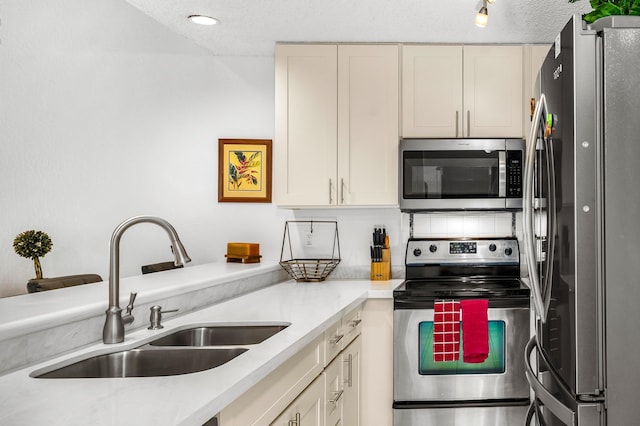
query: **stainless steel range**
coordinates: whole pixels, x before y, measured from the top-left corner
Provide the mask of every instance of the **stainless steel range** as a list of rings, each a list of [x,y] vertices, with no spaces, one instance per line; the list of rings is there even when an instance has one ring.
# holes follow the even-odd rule
[[[516,238],[494,239],[428,239],[412,238],[407,242],[406,261],[406,280],[394,293],[394,426],[424,425],[453,426],[483,425],[500,426],[522,425],[525,421],[530,392],[526,379],[523,353],[530,334],[529,290],[520,280],[520,254]],[[455,359],[441,357],[437,344],[441,336],[440,330],[441,324],[434,313],[434,306],[442,306],[444,300],[469,305],[467,301],[484,302],[486,299],[485,331],[488,337],[488,350],[484,361],[466,361],[464,354],[464,331],[459,334],[459,354],[455,352]],[[468,328],[468,340],[474,337]],[[465,330],[463,313],[461,330]],[[458,325],[458,317],[454,317],[454,325]]]

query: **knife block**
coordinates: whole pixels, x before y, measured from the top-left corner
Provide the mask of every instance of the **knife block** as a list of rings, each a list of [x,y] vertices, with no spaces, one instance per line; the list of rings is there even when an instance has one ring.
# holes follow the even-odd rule
[[[386,281],[391,279],[391,260],[390,249],[386,248],[382,250],[382,262],[371,262],[371,274],[370,279],[374,281]]]

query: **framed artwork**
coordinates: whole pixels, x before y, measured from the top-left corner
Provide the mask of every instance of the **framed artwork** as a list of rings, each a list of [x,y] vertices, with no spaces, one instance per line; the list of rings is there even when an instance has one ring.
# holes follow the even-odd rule
[[[218,154],[218,202],[259,202],[270,203],[272,199],[272,140],[260,139],[219,139]]]

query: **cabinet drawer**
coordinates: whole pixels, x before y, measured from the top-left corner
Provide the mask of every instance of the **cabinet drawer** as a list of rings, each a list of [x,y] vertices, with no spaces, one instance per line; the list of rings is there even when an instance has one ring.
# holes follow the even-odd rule
[[[342,326],[344,337],[342,340],[342,349],[346,348],[361,332],[362,326],[361,327],[362,317],[362,309],[357,309],[351,312],[344,317],[343,316]]]
[[[315,341],[299,352],[249,390],[220,413],[220,423],[226,426],[243,426],[268,424],[274,419],[316,378],[320,375],[324,367],[324,343],[323,336],[319,336]]]
[[[325,356],[324,365],[326,366],[339,354],[343,347],[342,342],[345,336],[342,327],[342,321],[340,320],[335,323],[329,328],[325,331],[324,336]]]
[[[333,360],[326,368],[323,374],[325,377],[325,410],[326,424],[332,426],[341,424],[342,414],[343,408],[344,390],[343,368],[342,367],[343,360],[341,355]]]

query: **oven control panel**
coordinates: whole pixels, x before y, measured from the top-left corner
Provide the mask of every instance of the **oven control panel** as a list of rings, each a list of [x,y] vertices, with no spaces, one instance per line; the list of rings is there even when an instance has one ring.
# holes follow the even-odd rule
[[[470,263],[503,263],[507,264],[518,263],[520,259],[518,242],[516,238],[494,239],[440,239],[412,238],[407,242],[406,265],[417,264]]]

